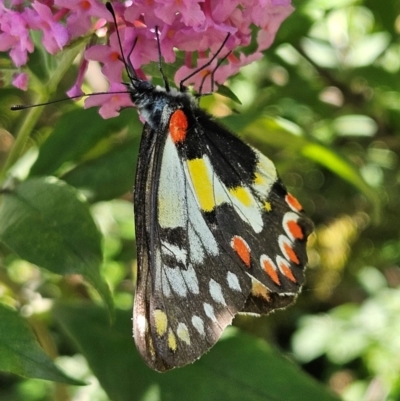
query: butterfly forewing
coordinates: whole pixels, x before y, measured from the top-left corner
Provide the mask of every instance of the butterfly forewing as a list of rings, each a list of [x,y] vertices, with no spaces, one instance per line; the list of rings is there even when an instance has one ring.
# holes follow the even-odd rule
[[[165,92],[167,102],[153,127],[146,126],[142,139],[135,191],[135,207],[138,248],[138,281],[135,302],[135,340],[141,353],[150,366],[161,371],[193,362],[215,344],[224,329],[238,312],[265,313],[291,303],[303,283],[303,272],[306,261],[305,242],[311,227],[294,198],[290,197],[277,176],[275,168],[270,160],[231,134],[195,105],[187,93],[175,97]]]

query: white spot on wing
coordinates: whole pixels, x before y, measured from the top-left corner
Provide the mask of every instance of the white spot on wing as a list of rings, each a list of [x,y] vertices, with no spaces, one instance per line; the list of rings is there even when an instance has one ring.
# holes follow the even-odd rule
[[[226,302],[224,298],[220,284],[218,283],[213,279],[211,279],[209,283],[209,288],[210,294],[214,301],[215,301],[225,306],[226,306]]]
[[[198,316],[194,315],[192,318],[192,323],[194,327],[198,332],[201,336],[205,336],[204,325],[204,323],[202,319]]]
[[[241,289],[239,281],[237,275],[229,271],[227,274],[227,279],[228,285],[232,290],[241,291]]]
[[[211,304],[205,303],[204,302],[203,306],[206,316],[215,322],[217,322],[217,320],[214,313],[214,309]]]
[[[136,326],[140,335],[141,336],[143,337],[144,336],[147,329],[147,321],[144,315],[142,314],[138,314],[135,318]]]

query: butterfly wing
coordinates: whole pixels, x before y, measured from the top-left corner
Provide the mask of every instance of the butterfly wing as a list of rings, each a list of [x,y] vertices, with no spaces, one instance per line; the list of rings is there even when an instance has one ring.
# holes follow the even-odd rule
[[[216,226],[224,235],[227,252],[234,250],[244,266],[244,270],[252,279],[252,289],[241,312],[264,314],[275,309],[285,307],[294,300],[304,282],[304,268],[307,262],[306,241],[313,228],[313,224],[304,213],[300,204],[286,189],[279,178],[272,162],[257,150],[247,145],[216,122],[201,109],[196,109],[196,118],[202,131],[201,138],[205,138],[203,148],[209,159],[213,161],[213,182],[220,181],[226,195],[223,201],[215,207],[213,218]]]
[[[215,344],[224,329],[238,312],[266,313],[291,302],[299,290],[303,281],[303,270],[306,262],[305,241],[310,229],[301,211],[292,209],[286,191],[280,183],[272,162],[231,134],[199,109],[188,110],[163,111],[164,117],[157,130],[145,126],[140,152],[135,192],[135,213],[138,248],[138,276],[134,313],[134,335],[139,351],[150,366],[161,371],[193,362]]]

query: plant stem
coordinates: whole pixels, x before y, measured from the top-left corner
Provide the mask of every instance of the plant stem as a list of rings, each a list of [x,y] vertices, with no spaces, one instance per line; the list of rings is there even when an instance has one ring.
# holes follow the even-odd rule
[[[2,184],[7,175],[8,171],[24,152],[28,140],[40,116],[43,111],[43,107],[34,107],[29,109],[25,112],[20,125],[15,134],[16,139],[3,168],[0,172],[0,181]],[[41,92],[35,100],[33,104],[44,103],[48,102],[50,98],[56,90],[59,83],[69,69],[73,61],[82,49],[85,43],[81,42],[77,45],[64,51],[56,69],[52,74],[51,77],[46,84],[40,84]]]

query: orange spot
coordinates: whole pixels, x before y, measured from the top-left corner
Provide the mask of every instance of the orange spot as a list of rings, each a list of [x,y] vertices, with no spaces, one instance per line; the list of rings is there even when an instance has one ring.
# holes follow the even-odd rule
[[[91,7],[91,5],[89,1],[81,1],[80,4],[81,9],[85,10],[85,11],[90,9]]]
[[[292,195],[289,192],[286,196],[286,201],[289,205],[290,206],[295,209],[295,210],[300,211],[303,209],[301,205],[297,199]]]
[[[297,239],[303,239],[304,237],[304,235],[301,228],[297,223],[296,221],[291,220],[287,222],[287,226],[292,236]]]
[[[234,236],[232,240],[231,245],[234,250],[247,267],[250,267],[251,258],[250,257],[250,250],[246,242],[242,238],[238,236]]]
[[[297,281],[292,272],[287,264],[281,261],[279,265],[280,268],[284,275],[290,280],[295,283],[297,282]]]
[[[172,39],[174,36],[176,32],[175,30],[171,29],[170,28],[167,32],[167,35],[166,35],[168,39]]]
[[[283,244],[283,245],[285,252],[291,261],[296,264],[299,264],[300,262],[297,256],[292,247],[291,247],[286,243]]]
[[[116,61],[121,59],[120,58],[118,52],[113,52],[109,55],[109,59],[112,61]]]
[[[265,271],[270,277],[277,285],[280,285],[280,282],[279,277],[276,270],[274,268],[270,261],[266,259],[263,259],[262,262],[263,267]]]
[[[206,69],[205,69],[201,71],[200,74],[201,77],[204,78],[210,75],[211,73],[211,71]]]
[[[186,136],[188,125],[188,123],[187,118],[185,114],[182,110],[178,109],[172,114],[169,125],[170,134],[174,143],[184,142]]]

